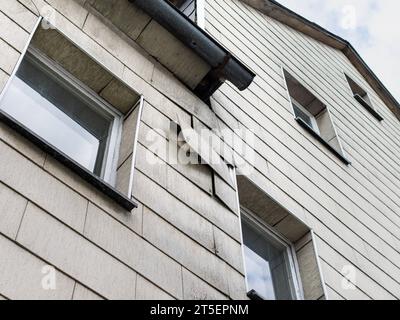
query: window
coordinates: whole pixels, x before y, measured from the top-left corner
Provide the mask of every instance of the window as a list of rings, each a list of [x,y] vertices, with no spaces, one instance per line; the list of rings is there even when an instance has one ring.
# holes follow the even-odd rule
[[[0,108],[10,116],[58,150],[88,170],[107,181],[111,181],[114,155],[119,133],[120,115],[94,94],[93,94],[71,76],[51,61],[34,49],[30,49],[22,61],[16,73],[0,103]]]
[[[327,106],[289,73],[284,69],[284,73],[290,98],[294,116],[296,121],[313,136],[339,158],[339,159],[346,164],[350,163],[343,155],[343,150],[338,137]]]
[[[296,100],[292,99],[292,104],[294,111],[295,116],[301,119],[311,128],[317,133],[320,134],[317,122],[314,116],[299,103]]]
[[[250,297],[266,300],[293,300],[298,299],[298,281],[295,269],[295,259],[293,252],[292,245],[288,243],[274,233],[246,212],[242,212],[242,223],[243,243],[246,273],[246,280]]]
[[[196,11],[197,1],[195,0],[169,0],[170,2],[176,6],[179,10],[193,21],[196,21]]]
[[[309,227],[304,222],[297,218],[296,213],[287,210],[284,205],[277,202],[249,177],[242,175],[237,175],[237,186],[241,211],[244,261],[247,286],[247,295],[254,300],[285,297],[292,299],[321,300],[325,298],[324,286],[318,261],[318,254],[313,233]]]
[[[24,51],[0,97],[0,121],[12,128],[21,136],[28,140],[72,172],[76,174],[75,179],[81,179],[130,212],[138,206],[132,198],[132,186],[138,131],[131,128],[138,128],[144,100],[142,97],[59,32],[56,28],[39,28],[41,17],[29,41],[29,47]]]
[[[373,106],[372,102],[367,92],[359,85],[356,82],[346,75],[345,75],[349,86],[352,92],[354,98],[366,109],[378,120],[381,121],[383,120],[382,116],[379,115]]]

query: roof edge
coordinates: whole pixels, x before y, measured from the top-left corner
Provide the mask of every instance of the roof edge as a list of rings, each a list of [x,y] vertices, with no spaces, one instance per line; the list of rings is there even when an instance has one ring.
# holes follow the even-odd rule
[[[307,35],[325,44],[342,51],[344,54],[361,74],[378,95],[400,121],[400,104],[362,58],[350,42],[336,35],[317,24],[305,18],[284,6],[273,0],[240,0],[274,19],[287,25],[294,29]]]

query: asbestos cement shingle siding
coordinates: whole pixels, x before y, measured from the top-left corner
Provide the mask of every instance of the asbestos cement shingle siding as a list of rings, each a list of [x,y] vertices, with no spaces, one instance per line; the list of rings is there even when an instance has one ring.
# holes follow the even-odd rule
[[[170,121],[215,128],[218,136],[219,129],[249,128],[255,132],[255,170],[251,176],[252,181],[314,231],[327,299],[400,299],[400,143],[395,139],[400,133],[398,121],[341,52],[322,44],[267,17],[237,0],[206,1],[206,30],[258,74],[248,91],[240,92],[227,82],[212,97],[212,110],[133,42],[128,42],[86,9],[85,1],[33,0],[3,0],[0,4],[0,90],[4,87],[14,68],[38,18],[37,9],[53,8],[56,27],[71,41],[134,91],[144,96],[145,104],[140,125],[133,194],[140,206],[130,214],[60,164],[4,125],[0,126],[0,260],[8,262],[0,264],[0,296],[11,299],[25,298],[42,299],[150,299],[238,299],[245,298],[246,292],[240,244],[240,224],[229,185],[220,185],[220,197],[231,203],[229,207],[212,195],[213,173],[207,166],[185,167],[173,163],[147,139],[151,135],[167,143]],[[346,156],[353,163],[347,167],[294,122],[281,67],[287,69],[328,105]],[[386,120],[380,124],[352,98],[343,71],[353,77],[367,89],[377,110]],[[53,264],[57,272],[57,290],[45,291],[41,288],[42,266]],[[344,267],[355,266],[357,280],[355,290],[346,290],[342,285]],[[222,140],[230,147],[227,161],[245,156],[235,149],[235,141],[228,135]],[[129,141],[122,152],[128,159],[133,145]],[[149,166],[148,157],[159,160],[157,166]]]
[[[257,78],[247,91],[239,92],[229,84],[225,84],[214,96],[215,109],[221,119],[229,127],[233,120],[257,133],[257,151],[268,165],[257,169],[253,176],[259,186],[314,230],[325,281],[328,298],[346,298],[387,299],[400,298],[400,196],[400,144],[396,138],[400,133],[400,126],[398,120],[385,105],[342,53],[280,23],[237,0],[206,1],[206,30],[217,37],[219,41],[257,73]],[[346,156],[351,162],[350,166],[344,165],[294,121],[282,72],[282,66],[302,82],[313,94],[327,104],[330,111]],[[344,72],[360,82],[372,97],[373,104],[385,119],[381,124],[373,117],[353,98],[346,81]],[[347,290],[341,285],[347,266],[355,266],[356,286],[354,290]]]

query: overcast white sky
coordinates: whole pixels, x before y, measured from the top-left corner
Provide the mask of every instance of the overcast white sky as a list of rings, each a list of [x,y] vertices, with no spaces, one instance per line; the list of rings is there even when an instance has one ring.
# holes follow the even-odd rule
[[[400,101],[400,83],[399,79],[400,73],[400,0],[394,0],[301,0],[279,0],[277,1],[299,14],[331,31],[352,43],[355,48],[367,63],[398,101]]]

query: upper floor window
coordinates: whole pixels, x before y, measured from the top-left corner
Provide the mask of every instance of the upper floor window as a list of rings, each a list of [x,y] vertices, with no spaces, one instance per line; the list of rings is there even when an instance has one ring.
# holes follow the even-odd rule
[[[242,211],[242,225],[243,241],[247,284],[250,297],[267,300],[293,300],[298,299],[298,282],[297,273],[295,267],[295,260],[294,251],[291,244],[287,242],[268,229],[249,214]]]
[[[121,115],[99,97],[98,97],[55,63],[34,49],[31,50],[26,54],[0,103],[0,108],[19,123],[74,161],[104,180],[110,181],[112,172],[112,163],[119,134]]]
[[[377,120],[382,121],[383,119],[377,112],[374,107],[371,99],[368,93],[357,83],[352,79],[349,76],[345,75],[349,86],[352,92],[354,98],[366,109],[374,116]]]
[[[289,73],[285,69],[284,73],[291,102],[291,104],[296,121],[332,152],[342,161],[347,164],[350,163],[343,157],[343,151],[328,109],[326,105]]]
[[[295,211],[289,211],[264,191],[263,187],[253,182],[248,176],[237,175],[237,188],[240,206],[242,229],[242,242],[247,290],[247,296],[253,300],[276,299],[297,299],[316,300],[323,299],[325,295],[318,262],[318,255],[316,251],[315,240],[312,232],[306,224],[297,218]]]
[[[302,120],[311,128],[317,133],[320,134],[320,133],[317,121],[315,116],[312,114],[304,107],[299,103],[296,100],[292,99],[292,105],[294,112],[295,116],[301,119]]]
[[[173,4],[183,13],[193,21],[196,22],[197,20],[197,0],[168,0]]]

